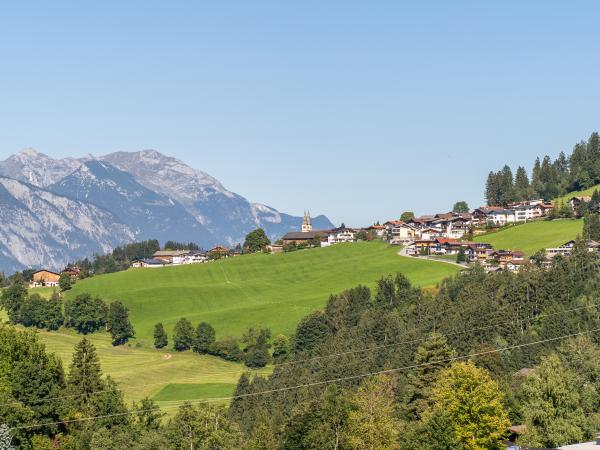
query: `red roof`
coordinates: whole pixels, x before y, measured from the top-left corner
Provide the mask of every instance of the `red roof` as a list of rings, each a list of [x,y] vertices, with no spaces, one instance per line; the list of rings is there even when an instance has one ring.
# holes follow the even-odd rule
[[[440,244],[453,243],[458,243],[458,241],[457,239],[449,238],[442,238],[438,237],[434,239]]]
[[[384,224],[389,224],[393,225],[398,226],[405,224],[405,222],[398,220],[391,220],[389,221],[388,221]]]

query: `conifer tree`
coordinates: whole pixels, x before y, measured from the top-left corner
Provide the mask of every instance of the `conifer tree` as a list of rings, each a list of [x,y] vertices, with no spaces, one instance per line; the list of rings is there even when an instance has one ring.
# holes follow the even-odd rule
[[[213,327],[209,324],[205,322],[201,322],[197,327],[192,347],[195,352],[203,354],[208,353],[210,348],[215,341],[215,331]]]
[[[154,347],[158,349],[166,347],[168,344],[168,337],[166,332],[162,323],[158,322],[155,326],[153,335],[154,339]]]
[[[127,342],[130,338],[134,336],[134,330],[129,320],[127,308],[119,301],[114,301],[109,305],[108,319],[107,324],[112,337],[112,342],[113,346],[121,345]]]
[[[183,351],[188,350],[191,348],[195,338],[195,331],[190,321],[185,318],[181,318],[176,324],[173,331],[173,341],[174,349],[178,351]]]
[[[84,410],[89,406],[91,399],[95,392],[102,390],[104,386],[102,379],[102,373],[100,364],[95,347],[85,336],[75,347],[67,384],[68,389],[75,407],[80,410]]]
[[[435,383],[438,375],[441,370],[450,365],[448,360],[456,356],[456,352],[449,346],[446,339],[442,334],[436,333],[431,333],[426,341],[417,348],[414,359],[414,364],[418,367],[410,374],[409,374],[406,393],[406,407],[404,408],[408,417],[419,418],[422,414],[429,404],[430,391]]]

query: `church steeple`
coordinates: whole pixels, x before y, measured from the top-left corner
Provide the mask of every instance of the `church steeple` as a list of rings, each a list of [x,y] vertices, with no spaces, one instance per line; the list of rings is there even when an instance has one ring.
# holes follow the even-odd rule
[[[312,231],[312,226],[309,212],[305,211],[302,226],[302,231],[303,233]]]

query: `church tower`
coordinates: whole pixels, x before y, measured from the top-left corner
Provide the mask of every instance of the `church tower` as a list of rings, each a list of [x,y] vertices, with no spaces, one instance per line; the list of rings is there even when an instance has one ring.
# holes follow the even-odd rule
[[[312,231],[312,226],[309,212],[305,212],[304,214],[304,218],[301,229],[303,233],[304,233]]]

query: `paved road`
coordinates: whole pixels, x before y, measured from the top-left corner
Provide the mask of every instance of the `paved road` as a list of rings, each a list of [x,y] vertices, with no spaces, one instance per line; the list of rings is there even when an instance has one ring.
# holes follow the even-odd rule
[[[405,257],[422,259],[439,262],[445,263],[463,268],[469,267],[465,264],[457,263],[457,262],[440,258],[436,258],[433,256],[414,256],[408,255],[406,247],[402,247],[398,253],[398,255]]]

